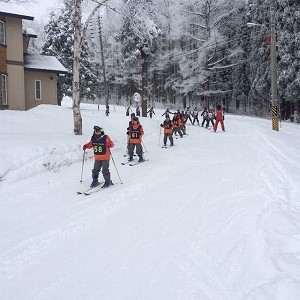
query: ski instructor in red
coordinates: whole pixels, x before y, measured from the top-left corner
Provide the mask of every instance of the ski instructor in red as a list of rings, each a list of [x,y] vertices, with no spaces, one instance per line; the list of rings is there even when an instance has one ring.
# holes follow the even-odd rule
[[[94,152],[94,157],[95,161],[94,163],[94,167],[92,171],[92,176],[93,180],[90,187],[94,187],[99,185],[98,179],[99,173],[102,168],[102,172],[105,182],[101,188],[105,188],[113,184],[110,177],[109,164],[111,154],[110,153],[110,148],[114,148],[114,144],[108,135],[105,134],[102,128],[98,126],[94,126],[94,133],[89,142],[83,145],[83,150],[89,149],[93,148]]]
[[[221,123],[221,127],[223,131],[225,131],[224,120],[224,116],[223,111],[221,107],[221,105],[217,105],[215,116],[216,121],[214,125],[214,132],[218,131],[217,130],[217,129],[219,122]]]

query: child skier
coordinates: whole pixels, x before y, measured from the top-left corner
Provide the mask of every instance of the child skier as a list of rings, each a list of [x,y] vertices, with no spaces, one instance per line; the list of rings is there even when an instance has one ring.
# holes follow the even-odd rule
[[[208,112],[207,117],[207,121],[206,128],[209,128],[209,123],[211,122],[213,128],[214,126],[214,114],[212,110],[210,109]]]
[[[105,188],[113,184],[111,180],[109,168],[109,163],[111,154],[110,153],[110,148],[114,148],[114,144],[108,135],[105,134],[102,128],[98,126],[94,126],[94,133],[89,142],[83,145],[83,150],[89,149],[93,148],[94,152],[94,157],[95,161],[94,163],[94,167],[92,171],[92,176],[93,180],[90,187],[94,187],[99,185],[98,179],[99,173],[102,168],[102,172],[105,182],[101,188]]]
[[[109,105],[106,105],[106,113],[105,111],[107,117],[108,115],[109,117],[110,112],[110,108]]]
[[[148,115],[148,112],[151,119],[152,119],[153,114],[155,114],[153,106],[152,106],[147,113]]]
[[[176,136],[177,135],[177,131],[180,136],[181,139],[183,136],[183,135],[180,129],[180,124],[181,122],[179,117],[177,113],[175,111],[174,116],[172,121],[173,125],[173,132]]]
[[[189,120],[192,125],[192,123],[191,114],[190,109],[188,106],[185,111],[185,117],[186,121]]]
[[[167,140],[169,137],[170,145],[172,146],[174,145],[173,140],[173,135],[172,137],[173,131],[173,125],[172,121],[171,121],[169,116],[166,116],[166,117],[165,121],[161,124],[160,125],[163,129],[164,127],[164,138],[163,140],[165,148],[166,146]]]
[[[136,108],[136,116],[140,116],[140,109],[138,105]]]
[[[192,114],[193,118],[192,126],[193,124],[194,126],[195,121],[197,121],[198,125],[200,125],[199,122],[198,115],[199,113],[197,108],[195,108]]]
[[[129,131],[130,125],[131,127],[133,125],[133,121],[136,116],[135,113],[131,113],[130,117],[129,126],[128,124],[126,135],[127,133],[127,152],[129,156],[129,146],[130,144]]]
[[[135,147],[136,149],[136,153],[138,154],[139,158],[139,162],[140,162],[144,161],[143,156],[143,151],[141,143],[142,143],[142,137],[144,134],[143,128],[142,126],[139,122],[137,117],[134,117],[132,123],[129,127],[128,129],[129,141],[129,159],[127,160],[132,161],[133,159],[133,154]]]
[[[164,116],[170,116],[168,115],[173,114],[169,109],[168,107],[166,110],[162,115],[162,116],[166,115]]]
[[[203,116],[201,127],[203,127],[205,122],[208,122],[208,111],[206,107],[205,107],[201,114],[202,118]]]
[[[186,136],[186,128],[185,124],[186,124],[185,114],[183,110],[179,115],[179,126],[180,130],[184,136],[185,134]]]

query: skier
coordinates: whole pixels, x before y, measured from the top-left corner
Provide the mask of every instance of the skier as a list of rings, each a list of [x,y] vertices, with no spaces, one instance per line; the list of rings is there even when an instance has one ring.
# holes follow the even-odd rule
[[[106,116],[109,116],[110,112],[109,109],[110,109],[109,105],[106,105]]]
[[[192,126],[193,124],[194,126],[195,121],[197,121],[197,122],[200,127],[198,116],[199,113],[197,108],[196,106],[192,114],[193,118]]]
[[[126,110],[126,116],[129,116],[131,108],[130,107],[129,105]]]
[[[214,125],[214,131],[216,132],[219,122],[221,123],[222,130],[225,131],[224,120],[224,116],[223,111],[221,107],[221,105],[217,105],[215,116],[216,121]]]
[[[185,122],[186,124],[185,114],[183,110],[179,115],[179,126],[180,130],[184,136],[185,134],[186,136],[186,129]]]
[[[133,124],[134,117],[135,118],[136,117],[135,113],[131,113],[130,115],[130,119],[128,127],[129,126]],[[129,128],[128,129],[129,131]]]
[[[152,106],[147,113],[148,115],[148,112],[151,119],[152,119],[153,114],[155,114],[153,106]]]
[[[180,119],[176,112],[175,111],[174,116],[172,120],[173,126],[173,132],[176,136],[177,135],[177,131],[180,136],[181,139],[183,136],[183,135],[180,129]]]
[[[139,121],[137,117],[134,117],[132,123],[129,127],[128,133],[129,135],[129,159],[127,160],[132,161],[133,159],[133,154],[135,147],[136,149],[136,153],[138,154],[139,158],[138,162],[142,162],[144,161],[143,156],[143,151],[141,143],[142,143],[142,137],[144,134],[143,128]]]
[[[213,128],[214,126],[214,117],[215,117],[213,112],[211,108],[208,112],[207,117],[207,121],[206,128],[210,127],[209,126],[210,121],[212,125]]]
[[[173,140],[173,135],[172,137],[173,131],[173,124],[171,120],[170,121],[170,116],[166,116],[165,121],[161,124],[160,125],[163,129],[164,127],[164,137],[163,141],[164,143],[164,147],[166,147],[167,140],[169,137],[170,145],[171,146],[173,146],[174,145]]]
[[[134,125],[133,124],[133,121],[136,116],[135,117],[135,113],[131,113],[130,117],[131,117],[130,121],[129,122],[129,126],[128,124],[126,135],[127,133],[127,152],[129,156],[129,143],[130,145],[129,139],[130,141],[129,136],[129,130],[130,126]]]
[[[201,114],[201,115],[203,118],[202,122],[201,127],[203,127],[205,122],[208,122],[208,118],[207,120],[208,115],[208,111],[206,107],[205,107]]]
[[[140,116],[140,109],[138,105],[136,108],[136,116]]]
[[[165,116],[172,114],[173,114],[169,109],[168,107],[166,110],[162,115],[162,116],[166,115]]]
[[[95,187],[99,184],[98,179],[99,173],[102,168],[102,172],[105,182],[101,188],[105,188],[113,184],[110,177],[109,164],[111,154],[110,153],[110,148],[114,148],[114,144],[108,135],[105,134],[102,128],[98,126],[94,126],[94,133],[89,142],[83,145],[83,150],[89,149],[93,148],[94,152],[94,157],[95,161],[94,163],[94,167],[92,171],[92,176],[93,180],[90,187]]]
[[[185,115],[186,123],[188,119],[192,125],[191,113],[190,111],[190,107],[187,107],[185,111]]]

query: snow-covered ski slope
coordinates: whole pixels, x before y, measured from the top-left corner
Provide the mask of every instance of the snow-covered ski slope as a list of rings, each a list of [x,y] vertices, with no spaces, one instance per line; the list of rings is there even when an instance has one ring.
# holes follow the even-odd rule
[[[83,136],[73,135],[73,116],[71,105],[66,99],[61,107],[42,105],[27,112],[11,111],[0,111],[0,134],[1,138],[0,157],[0,300],[23,299],[180,300],[300,300],[300,126],[284,122],[279,132],[271,131],[271,120],[231,115],[225,115],[226,132],[213,133],[198,126],[187,126],[188,137],[174,140],[175,146],[163,150],[159,141],[163,110],[155,110],[154,118],[140,118],[145,131],[144,144],[149,162],[133,167],[122,165],[127,141],[126,130],[129,120],[125,115],[125,107],[110,107],[111,114],[106,118],[104,105],[98,111],[96,105],[82,104]],[[93,163],[92,152],[88,152],[83,171],[83,182],[80,183],[83,152],[81,146],[89,140],[94,125],[102,126],[115,143],[112,153],[123,184],[119,180],[113,161],[110,166],[114,187],[86,196],[75,193],[90,186]]]

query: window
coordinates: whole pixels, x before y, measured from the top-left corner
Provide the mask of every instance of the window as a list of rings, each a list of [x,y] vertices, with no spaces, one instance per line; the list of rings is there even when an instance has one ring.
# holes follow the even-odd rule
[[[35,80],[35,100],[41,100],[41,80]]]
[[[5,44],[5,23],[2,21],[0,21],[0,44]]]
[[[6,105],[8,104],[7,97],[7,75],[1,74],[1,99],[2,99],[1,103],[2,105]]]

